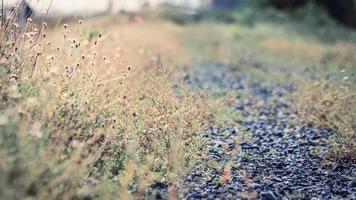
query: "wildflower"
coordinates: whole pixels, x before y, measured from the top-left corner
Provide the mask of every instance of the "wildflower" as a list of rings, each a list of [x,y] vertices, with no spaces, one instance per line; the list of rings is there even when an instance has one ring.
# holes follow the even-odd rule
[[[46,58],[49,60],[54,60],[55,58],[55,56],[54,55],[50,55]]]
[[[66,24],[63,25],[64,29],[68,29],[69,26]]]
[[[18,77],[16,74],[12,74],[10,77],[10,80],[15,81],[19,78]]]
[[[30,18],[28,18],[27,21],[28,23],[32,23],[34,21]]]
[[[14,28],[18,29],[19,27],[20,26],[16,23],[13,24]]]

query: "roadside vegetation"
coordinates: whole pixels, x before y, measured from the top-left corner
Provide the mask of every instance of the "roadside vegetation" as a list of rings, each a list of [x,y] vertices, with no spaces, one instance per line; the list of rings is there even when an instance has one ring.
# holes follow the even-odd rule
[[[168,184],[176,181],[199,160],[204,160],[205,141],[200,135],[209,125],[231,120],[238,121],[239,116],[228,116],[228,120],[220,119],[214,114],[230,103],[229,95],[234,97],[239,94],[218,94],[219,108],[203,95],[193,92],[177,80],[176,74],[198,63],[220,63],[230,66],[232,70],[244,72],[251,84],[263,81],[267,84],[291,84],[295,87],[292,95],[296,112],[305,123],[332,130],[336,133],[329,141],[328,157],[335,162],[343,160],[354,162],[356,157],[355,136],[356,102],[355,97],[356,31],[338,25],[325,15],[306,22],[292,16],[277,12],[271,8],[257,13],[256,7],[248,7],[242,12],[217,13],[195,16],[163,10],[154,13],[147,11],[140,13],[143,20],[135,20],[134,16],[105,17],[87,21],[70,22],[54,27],[44,21],[34,22],[29,18],[25,27],[20,27],[15,17],[2,17],[0,36],[0,199],[75,199],[88,198],[113,199],[149,198],[151,185],[162,183]],[[300,15],[311,14],[320,11],[311,4]],[[228,181],[231,166],[227,165],[221,168],[225,177],[222,182]],[[168,186],[169,198],[176,198],[175,188]],[[315,32],[307,32],[312,26]],[[222,111],[227,116],[229,111]]]
[[[76,23],[64,24],[50,30],[46,21],[36,22],[29,18],[24,28],[20,27],[15,16],[2,16],[0,57],[0,180],[0,197],[4,199],[73,199],[93,197],[103,199],[129,199],[133,195],[141,198],[150,194],[147,189],[154,183],[160,182],[169,183],[173,182],[196,162],[203,153],[200,148],[205,144],[200,135],[213,119],[209,106],[201,94],[192,93],[182,85],[176,85],[168,67],[164,66],[157,53],[163,50],[169,53],[169,46],[154,46],[154,44],[164,44],[167,37],[162,36],[160,41],[145,41],[137,41],[134,34],[129,41],[127,30],[134,29],[137,24],[129,23],[126,30],[104,29],[99,23],[115,23],[109,19],[103,19],[98,23],[90,23],[80,20]],[[179,51],[177,47],[171,51]]]
[[[328,142],[329,150],[325,156],[336,163],[343,160],[355,162],[356,150],[355,142],[356,132],[355,121],[356,95],[355,78],[356,56],[356,31],[352,28],[341,25],[329,16],[323,8],[313,2],[307,3],[302,8],[291,10],[287,13],[269,6],[263,5],[257,1],[252,1],[244,5],[244,9],[209,13],[202,13],[195,15],[187,15],[177,12],[163,12],[163,16],[197,34],[185,33],[181,34],[182,41],[188,46],[196,62],[208,62],[223,63],[238,71],[245,72],[251,85],[262,81],[268,84],[291,84],[295,88],[291,95],[294,102],[296,112],[305,123],[331,130],[335,133]]]

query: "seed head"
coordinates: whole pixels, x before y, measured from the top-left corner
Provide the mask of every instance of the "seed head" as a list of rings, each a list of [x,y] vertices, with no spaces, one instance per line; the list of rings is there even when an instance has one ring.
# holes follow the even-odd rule
[[[64,29],[68,29],[69,26],[66,24],[63,25]]]
[[[83,24],[83,20],[78,20],[79,25],[80,24]]]
[[[13,24],[14,28],[18,29],[19,27],[18,23],[15,23]]]
[[[54,60],[55,58],[55,56],[54,55],[50,55],[46,58],[49,60]]]
[[[30,23],[34,22],[33,21],[31,18],[27,18],[27,22]]]

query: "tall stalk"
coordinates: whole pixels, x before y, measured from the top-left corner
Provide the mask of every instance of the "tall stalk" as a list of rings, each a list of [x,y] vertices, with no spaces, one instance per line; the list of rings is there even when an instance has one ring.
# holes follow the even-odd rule
[[[4,17],[5,19],[4,14],[4,0],[2,0],[1,13],[2,14],[1,18],[2,22],[1,26],[3,27],[4,23]]]

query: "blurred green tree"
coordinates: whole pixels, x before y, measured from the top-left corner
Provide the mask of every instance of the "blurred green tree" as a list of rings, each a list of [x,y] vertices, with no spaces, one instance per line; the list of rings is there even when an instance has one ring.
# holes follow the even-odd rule
[[[270,5],[278,9],[287,10],[293,10],[298,9],[304,6],[308,3],[313,2],[318,4],[324,8],[329,14],[332,17],[339,22],[343,24],[351,27],[356,28],[356,0],[261,0],[262,4],[265,5]]]

